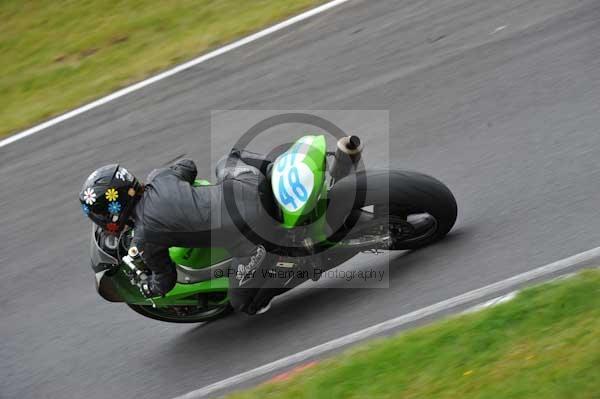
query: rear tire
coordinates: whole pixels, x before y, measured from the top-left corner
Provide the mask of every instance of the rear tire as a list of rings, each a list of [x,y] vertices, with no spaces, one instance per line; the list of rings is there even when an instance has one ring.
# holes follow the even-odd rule
[[[397,250],[417,249],[426,246],[443,238],[451,229],[454,225],[457,217],[457,203],[451,191],[440,181],[430,176],[416,172],[393,170],[389,171],[369,171],[359,173],[356,179],[352,177],[343,179],[336,183],[330,192],[330,205],[333,215],[328,214],[328,218],[339,218],[342,213],[348,214],[348,198],[355,198],[351,209],[359,209],[373,205],[375,216],[388,215],[405,219],[409,215],[426,213],[434,217],[437,223],[435,230],[420,239],[416,239],[395,242],[390,249]]]

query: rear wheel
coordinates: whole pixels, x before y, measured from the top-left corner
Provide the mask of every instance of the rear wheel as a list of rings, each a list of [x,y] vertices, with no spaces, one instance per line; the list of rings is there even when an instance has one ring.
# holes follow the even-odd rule
[[[455,198],[445,185],[433,177],[416,172],[404,171],[372,171],[359,174],[357,179],[348,180],[344,179],[334,185],[330,193],[331,202],[336,203],[354,197],[353,209],[370,209],[374,216],[371,226],[378,225],[385,229],[392,239],[388,249],[395,250],[415,249],[426,246],[444,237],[451,229],[456,221],[457,213],[457,206]]]

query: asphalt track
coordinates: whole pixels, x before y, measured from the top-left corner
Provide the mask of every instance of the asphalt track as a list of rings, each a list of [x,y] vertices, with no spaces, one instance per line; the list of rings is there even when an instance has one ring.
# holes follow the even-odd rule
[[[599,245],[600,237],[600,167],[600,45],[600,4],[593,0],[448,1],[364,1],[356,0],[179,74],[0,149],[0,311],[0,398],[46,398],[172,397],[351,332]],[[459,221],[448,239],[428,249],[392,257],[390,289],[343,289],[298,290],[278,299],[269,313],[256,318],[237,316],[202,327],[170,325],[144,319],[121,305],[106,303],[95,294],[88,258],[88,225],[81,216],[75,197],[82,181],[93,167],[119,159],[140,175],[184,152],[198,160],[204,175],[210,174],[210,157],[206,149],[211,109],[389,109],[391,134],[389,149],[392,167],[415,169],[436,176],[453,188],[460,206]],[[368,126],[360,126],[361,133],[374,150],[387,151],[388,147],[372,141]],[[236,139],[234,133],[215,144],[224,147]],[[362,257],[373,267],[378,267],[380,260]]]

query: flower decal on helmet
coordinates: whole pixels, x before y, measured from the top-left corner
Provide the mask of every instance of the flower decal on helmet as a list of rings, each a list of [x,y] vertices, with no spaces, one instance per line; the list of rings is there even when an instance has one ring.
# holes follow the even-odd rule
[[[118,232],[119,228],[118,224],[116,223],[108,223],[106,226],[106,230],[111,233],[115,233]]]
[[[106,191],[105,196],[108,201],[116,201],[118,197],[118,192],[114,188],[110,188]]]
[[[116,173],[115,176],[119,179],[125,181],[131,180],[130,179],[130,175],[126,168],[120,167]]]
[[[87,216],[90,212],[89,206],[85,204],[82,204],[82,209],[83,213]]]
[[[109,213],[113,214],[117,214],[121,211],[121,207],[122,208],[120,203],[115,201],[116,202],[110,202],[108,206],[108,209]]]
[[[93,189],[91,188],[87,188],[84,192],[84,197],[83,195],[84,200],[87,205],[92,205],[95,203],[96,199],[96,195]]]

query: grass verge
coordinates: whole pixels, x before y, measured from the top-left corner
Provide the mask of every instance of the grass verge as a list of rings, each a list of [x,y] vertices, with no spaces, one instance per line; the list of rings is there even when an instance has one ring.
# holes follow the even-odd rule
[[[510,302],[479,312],[452,318],[387,339],[376,341],[357,348],[302,371],[287,381],[267,383],[252,390],[235,393],[228,398],[439,398],[545,398],[600,398],[600,270],[587,270],[572,278],[553,282],[525,290]]]
[[[170,66],[192,58],[207,50],[253,32],[320,3],[325,0],[186,0],[168,1],[134,0],[4,0],[0,2],[0,117],[0,138],[35,123],[102,96]]]

